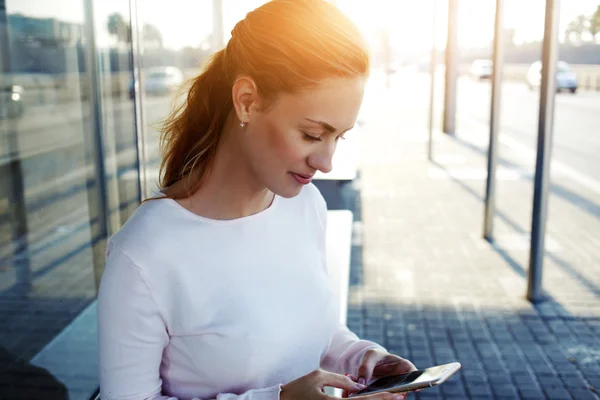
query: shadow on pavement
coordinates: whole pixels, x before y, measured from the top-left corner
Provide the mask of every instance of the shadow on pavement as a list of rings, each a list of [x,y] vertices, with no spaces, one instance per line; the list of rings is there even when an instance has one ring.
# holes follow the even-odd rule
[[[593,217],[600,219],[600,206],[592,201],[581,196],[561,186],[551,182],[549,182],[549,192],[569,202],[574,206],[579,208]],[[482,156],[487,157],[487,150],[454,135],[448,135],[448,137],[464,147]],[[498,164],[507,167],[519,170],[523,169],[522,167],[499,156],[498,159]],[[524,178],[532,182],[533,182],[534,177],[529,174],[523,174]]]
[[[552,253],[547,251],[545,255],[554,262],[580,284],[585,287],[596,296],[600,296],[600,288],[590,281],[583,275],[573,268],[571,264]],[[527,276],[526,269],[510,256],[506,250],[501,248],[499,244],[491,240],[490,244],[499,255],[501,255],[511,268],[518,274],[524,278]],[[496,216],[518,233],[524,234],[528,232],[501,211],[496,210]],[[479,200],[483,204],[485,200],[481,195],[476,192],[470,187],[461,181],[449,175],[454,182],[471,195]],[[445,166],[433,161],[432,162],[435,166],[443,170],[448,170]],[[600,207],[599,214],[600,216]]]

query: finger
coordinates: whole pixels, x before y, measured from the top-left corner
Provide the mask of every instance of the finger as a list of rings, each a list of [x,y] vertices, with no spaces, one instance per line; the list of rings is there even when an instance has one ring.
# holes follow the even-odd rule
[[[322,389],[326,386],[342,389],[349,392],[356,392],[365,389],[367,385],[363,385],[353,381],[348,377],[342,375],[324,371],[319,371],[317,375],[317,379],[320,389]]]
[[[374,352],[367,351],[358,370],[358,382],[364,384],[368,384],[372,377],[373,371],[378,361],[378,353]]]
[[[354,382],[357,382],[357,378],[350,374],[345,374],[344,376],[348,377],[350,379]],[[342,393],[342,398],[348,398],[348,395],[351,393],[355,393],[353,392],[349,392],[345,390]]]
[[[385,376],[390,375],[398,375],[411,372],[417,370],[413,363],[405,359],[398,359],[391,363],[381,364],[383,365],[377,365],[374,369],[374,375],[381,375]]]

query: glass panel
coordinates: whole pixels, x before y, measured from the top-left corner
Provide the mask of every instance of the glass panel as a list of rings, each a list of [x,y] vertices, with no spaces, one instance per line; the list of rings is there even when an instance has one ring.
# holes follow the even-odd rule
[[[92,1],[72,0],[34,0],[26,1],[0,1],[0,327],[0,398],[44,398],[87,399],[97,386],[97,363],[95,301],[98,279],[102,271],[106,237],[116,230],[129,216],[139,201],[136,143],[133,108],[128,86],[131,73],[131,52],[128,46],[118,45],[109,32],[108,16],[113,12],[120,12],[125,21],[129,20],[128,1],[97,2],[97,10],[91,10]],[[94,48],[98,75],[93,76],[89,57]],[[89,30],[94,12],[96,42],[90,42]]]
[[[90,115],[87,97],[89,83],[84,72],[84,18],[83,1],[62,0],[50,3],[42,1],[6,1],[0,10],[0,28],[2,33],[1,54],[3,64],[1,74],[3,90],[0,126],[1,211],[0,244],[1,259],[0,280],[0,344],[2,348],[4,372],[18,385],[18,379],[27,380],[29,372],[34,373],[34,366],[28,362],[95,299],[96,290],[92,264],[92,221],[88,205],[92,188],[96,185],[93,166],[88,162],[92,150],[89,145]],[[65,390],[64,384],[48,377],[57,391]]]

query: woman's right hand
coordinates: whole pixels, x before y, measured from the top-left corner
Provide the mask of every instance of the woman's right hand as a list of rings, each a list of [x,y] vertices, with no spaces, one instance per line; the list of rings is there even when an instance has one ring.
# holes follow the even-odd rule
[[[308,374],[282,386],[282,390],[280,394],[280,400],[316,400],[335,399],[326,395],[322,390],[327,386],[343,389],[350,394],[360,391],[366,387],[355,382],[349,377],[333,373],[318,369]],[[361,400],[401,400],[405,399],[405,394],[394,394],[386,392],[360,397]]]

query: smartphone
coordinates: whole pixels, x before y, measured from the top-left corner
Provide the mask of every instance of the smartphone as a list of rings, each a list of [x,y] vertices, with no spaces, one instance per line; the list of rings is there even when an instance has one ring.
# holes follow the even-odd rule
[[[406,392],[439,385],[444,382],[461,368],[461,364],[457,362],[436,366],[421,370],[414,371],[406,374],[384,377],[373,382],[365,389],[350,395],[349,397],[359,397],[381,392]]]

